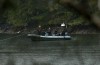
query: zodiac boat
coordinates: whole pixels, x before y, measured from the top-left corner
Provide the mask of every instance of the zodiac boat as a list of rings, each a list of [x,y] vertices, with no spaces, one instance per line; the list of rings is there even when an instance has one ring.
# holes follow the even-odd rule
[[[57,41],[62,40],[70,40],[71,38],[71,36],[67,35],[69,34],[65,34],[68,32],[64,33],[64,35],[52,35],[54,34],[50,35],[45,35],[47,34],[43,35],[39,35],[33,34],[28,34],[28,38],[29,37],[34,41],[52,41],[59,40]],[[62,22],[61,27],[63,28],[67,28],[67,27],[64,22],[63,24]],[[41,28],[41,26],[38,27]]]
[[[33,34],[28,34],[27,36],[31,38],[33,42],[34,41],[50,41],[63,40],[70,40],[71,38],[72,37],[68,35],[62,36],[56,36],[54,35],[50,36],[46,36]]]

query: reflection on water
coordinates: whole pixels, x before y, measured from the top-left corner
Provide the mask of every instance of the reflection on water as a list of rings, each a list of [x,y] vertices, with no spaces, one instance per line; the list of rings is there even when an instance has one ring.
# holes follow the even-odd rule
[[[100,35],[72,35],[72,40],[62,41],[46,41],[32,42],[31,39],[26,37],[27,36],[22,36],[9,39],[2,41],[3,39],[15,36],[18,36],[16,35],[9,35],[1,34],[0,39],[1,39],[0,42],[0,65],[98,65],[100,64],[99,59],[100,61],[100,43],[99,38],[100,40]]]

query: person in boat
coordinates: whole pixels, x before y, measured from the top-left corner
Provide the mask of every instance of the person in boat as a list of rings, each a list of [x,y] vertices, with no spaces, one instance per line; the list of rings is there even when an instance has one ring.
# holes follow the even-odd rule
[[[39,35],[43,35],[44,36],[46,34],[45,29],[43,29],[42,30],[41,25],[39,25],[37,31],[38,36]]]
[[[65,36],[65,31],[63,30],[61,34],[61,36]]]
[[[49,27],[47,32],[50,37],[52,35],[51,30],[51,28]]]
[[[65,23],[62,23],[61,26],[62,31],[61,34],[62,36],[66,36],[68,34],[67,31],[67,27]]]
[[[41,26],[40,24],[37,29],[37,34],[40,35],[41,33],[41,29],[42,31]]]
[[[46,32],[44,28],[43,30],[42,30],[40,35],[41,35],[45,36],[46,34]]]
[[[56,29],[54,32],[55,36],[57,36],[58,32]]]

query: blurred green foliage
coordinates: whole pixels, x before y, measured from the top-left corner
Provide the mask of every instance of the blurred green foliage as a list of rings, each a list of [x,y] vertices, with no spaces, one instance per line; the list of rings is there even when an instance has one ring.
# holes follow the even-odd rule
[[[42,25],[45,24],[56,24],[64,22],[72,26],[74,25],[78,25],[83,24],[83,25],[89,22],[86,22],[87,20],[75,11],[71,8],[70,7],[66,8],[65,8],[59,4],[56,0],[11,0],[12,4],[15,5],[15,8],[11,7],[13,8],[7,8],[3,15],[4,18],[6,22],[13,25],[14,26],[23,26],[29,24],[27,23],[37,22],[37,23]],[[89,2],[90,8],[88,9],[94,12],[96,12],[93,10],[97,8],[96,5],[96,0],[94,3],[94,0],[91,0],[91,2]]]

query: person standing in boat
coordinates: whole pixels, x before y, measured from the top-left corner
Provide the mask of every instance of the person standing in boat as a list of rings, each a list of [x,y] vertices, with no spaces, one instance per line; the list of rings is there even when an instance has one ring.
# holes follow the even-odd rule
[[[67,35],[67,27],[65,23],[62,23],[61,26],[61,31],[62,29],[61,35],[63,36]]]
[[[40,35],[41,35],[41,31],[42,31],[41,25],[39,25],[37,30],[37,34]]]

